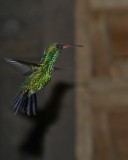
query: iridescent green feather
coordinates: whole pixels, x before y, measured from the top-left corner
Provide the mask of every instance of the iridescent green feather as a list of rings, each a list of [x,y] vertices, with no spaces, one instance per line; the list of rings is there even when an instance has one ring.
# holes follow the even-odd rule
[[[54,70],[54,64],[61,50],[56,48],[56,43],[49,45],[47,49],[45,50],[45,54],[39,65],[33,69],[33,73],[28,76],[25,81],[21,87],[20,92],[24,93],[28,93],[26,94],[30,95],[37,92],[46,86],[51,79],[53,68]]]

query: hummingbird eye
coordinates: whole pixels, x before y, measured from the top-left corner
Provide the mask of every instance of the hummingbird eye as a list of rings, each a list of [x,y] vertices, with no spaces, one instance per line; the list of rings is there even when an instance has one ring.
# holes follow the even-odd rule
[[[62,49],[62,45],[58,44],[57,43],[56,48],[61,49]]]

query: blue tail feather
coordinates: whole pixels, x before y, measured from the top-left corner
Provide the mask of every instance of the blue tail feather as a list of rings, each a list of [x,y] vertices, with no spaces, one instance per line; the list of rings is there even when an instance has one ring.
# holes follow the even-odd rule
[[[13,106],[15,113],[16,114],[21,112],[23,113],[27,113],[27,115],[36,115],[37,109],[37,104],[36,95],[35,93],[29,96],[25,94],[20,94],[15,98],[13,102]]]
[[[32,111],[34,115],[36,115],[37,109],[37,101],[36,94],[33,94],[32,97]]]
[[[30,115],[31,114],[32,102],[31,104],[32,99],[31,101],[32,96],[31,95],[28,99],[27,108],[26,107],[27,111],[27,114]]]

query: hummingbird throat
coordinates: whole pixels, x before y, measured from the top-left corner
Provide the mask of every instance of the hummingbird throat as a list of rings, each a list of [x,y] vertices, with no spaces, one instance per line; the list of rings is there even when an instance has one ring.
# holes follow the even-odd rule
[[[54,64],[57,58],[60,53],[60,51],[55,51],[57,52],[50,52],[45,54],[41,62],[41,65],[45,66],[47,68],[52,69],[54,66]]]

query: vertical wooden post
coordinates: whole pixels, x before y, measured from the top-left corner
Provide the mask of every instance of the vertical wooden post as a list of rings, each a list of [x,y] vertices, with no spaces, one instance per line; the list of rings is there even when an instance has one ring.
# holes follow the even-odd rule
[[[92,160],[93,153],[92,142],[92,116],[89,99],[88,86],[85,84],[89,82],[89,81],[91,77],[92,64],[91,59],[91,49],[90,44],[89,25],[89,12],[87,0],[76,0],[75,3],[75,43],[77,44],[81,44],[85,47],[76,49],[76,55],[75,59],[76,67],[76,87],[75,92],[76,100],[75,98],[76,110],[76,145],[75,150],[76,156],[76,160]]]

